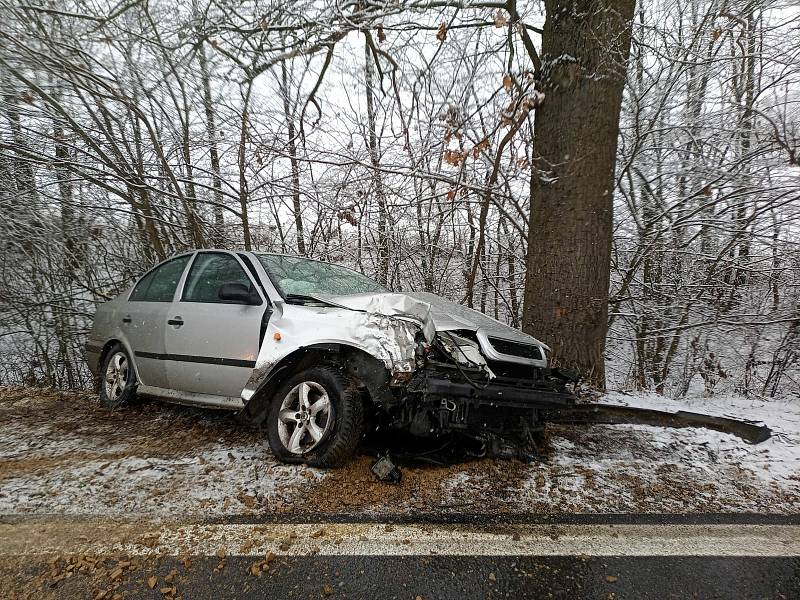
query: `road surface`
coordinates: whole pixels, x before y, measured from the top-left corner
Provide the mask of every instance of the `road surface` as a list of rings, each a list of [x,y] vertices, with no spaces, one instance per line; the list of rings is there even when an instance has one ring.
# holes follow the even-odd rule
[[[0,578],[11,598],[363,598],[433,599],[496,598],[800,598],[800,517],[772,515],[611,515],[519,516],[509,520],[477,514],[439,520],[435,514],[408,516],[389,522],[369,521],[349,515],[326,515],[322,520],[306,513],[293,523],[245,516],[212,522],[117,520],[66,520],[55,517],[7,518],[0,522]]]

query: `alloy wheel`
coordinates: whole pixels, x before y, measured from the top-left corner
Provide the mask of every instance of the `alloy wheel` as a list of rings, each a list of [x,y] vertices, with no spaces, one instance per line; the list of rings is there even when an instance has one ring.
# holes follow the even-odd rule
[[[114,402],[118,400],[123,393],[127,384],[129,376],[129,364],[126,355],[122,352],[116,352],[109,360],[105,375],[105,389],[106,395],[110,401]]]
[[[330,397],[324,387],[317,383],[310,381],[306,381],[294,386],[283,399],[278,416],[278,433],[282,444],[290,452],[294,454],[303,454],[309,451],[319,444],[333,425]]]

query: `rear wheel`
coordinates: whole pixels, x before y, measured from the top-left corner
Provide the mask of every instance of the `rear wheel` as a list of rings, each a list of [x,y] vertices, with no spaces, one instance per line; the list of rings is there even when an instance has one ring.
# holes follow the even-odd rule
[[[115,344],[107,353],[102,365],[99,398],[102,405],[107,408],[112,409],[118,408],[131,402],[135,396],[136,374],[126,349],[120,344]]]
[[[361,397],[351,380],[334,367],[312,367],[293,376],[278,390],[273,399],[267,419],[267,431],[269,444],[276,457],[285,462],[302,463],[318,467],[340,466],[352,456],[363,432],[363,407]]]

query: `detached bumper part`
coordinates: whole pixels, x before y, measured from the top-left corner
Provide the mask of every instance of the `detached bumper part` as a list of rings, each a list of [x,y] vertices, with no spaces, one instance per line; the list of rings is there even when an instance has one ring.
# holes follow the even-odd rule
[[[379,457],[377,461],[372,465],[371,470],[379,481],[394,483],[399,483],[402,478],[402,474],[398,467],[392,462],[387,451],[387,453]]]
[[[561,409],[555,408],[544,411],[541,417],[549,423],[574,424],[626,424],[678,428],[704,428],[734,435],[751,444],[757,444],[767,440],[773,435],[769,427],[751,422],[723,417],[712,416],[685,411],[669,412],[643,408],[598,404],[587,404]]]

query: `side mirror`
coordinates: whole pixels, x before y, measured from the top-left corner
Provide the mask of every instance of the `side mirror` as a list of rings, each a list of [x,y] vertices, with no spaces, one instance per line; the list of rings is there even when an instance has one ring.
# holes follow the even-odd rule
[[[218,293],[218,298],[225,301],[242,304],[260,304],[260,299],[256,293],[251,293],[249,287],[241,283],[235,282],[221,284]]]

